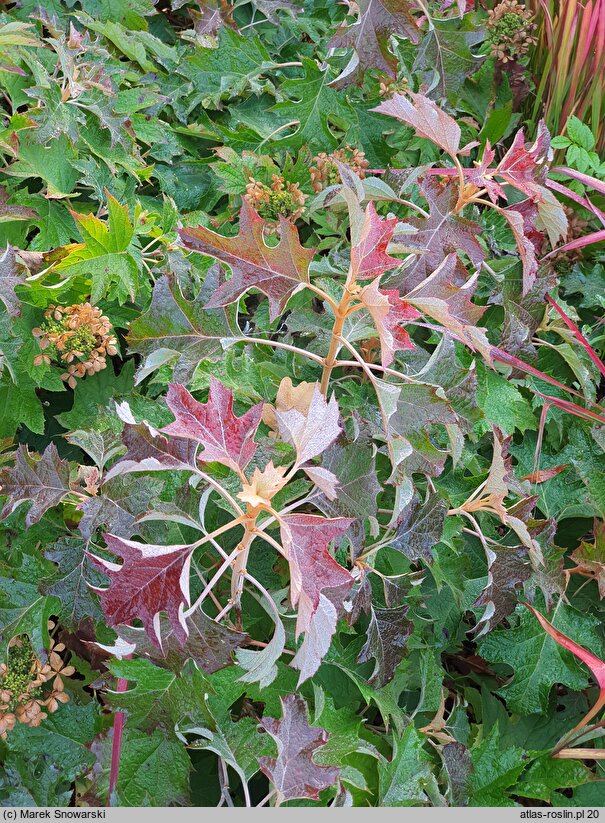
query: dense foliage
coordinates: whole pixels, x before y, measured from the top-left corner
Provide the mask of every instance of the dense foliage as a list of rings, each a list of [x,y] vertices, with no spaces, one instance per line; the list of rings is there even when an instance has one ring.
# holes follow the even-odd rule
[[[0,802],[4,805],[114,805],[604,806],[603,707],[605,703],[605,412],[603,408],[605,177],[602,125],[603,1],[561,9],[558,3],[426,4],[420,0],[308,0],[174,0],[170,2],[95,0],[18,0],[0,13],[2,113],[0,199],[0,520]]]

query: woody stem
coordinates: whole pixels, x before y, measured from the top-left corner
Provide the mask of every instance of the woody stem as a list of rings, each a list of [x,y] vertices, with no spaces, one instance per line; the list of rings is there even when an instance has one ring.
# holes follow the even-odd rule
[[[344,327],[344,323],[348,312],[349,306],[353,296],[350,290],[350,278],[347,278],[343,294],[339,303],[335,311],[335,317],[329,349],[325,358],[320,387],[322,394],[326,395],[327,393],[331,373],[334,367],[338,353],[342,344],[341,339]]]

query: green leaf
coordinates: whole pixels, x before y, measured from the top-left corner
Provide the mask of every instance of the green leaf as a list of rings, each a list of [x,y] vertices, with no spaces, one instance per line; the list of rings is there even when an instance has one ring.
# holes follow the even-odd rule
[[[50,141],[48,145],[41,145],[28,135],[20,145],[18,159],[3,172],[21,179],[41,178],[46,185],[46,197],[53,199],[58,199],[67,197],[71,195],[77,182],[79,175],[73,164],[77,156],[67,137],[63,135],[57,139]]]
[[[479,68],[482,59],[478,54],[477,46],[485,37],[481,29],[477,29],[470,14],[462,18],[454,17],[450,19],[433,20],[431,25],[417,49],[412,71],[420,73],[430,90],[430,95],[436,99],[445,99],[451,103],[457,100],[465,80]]]
[[[413,724],[409,724],[401,738],[395,737],[393,741],[393,752],[391,760],[379,772],[379,803],[383,806],[393,806],[404,807],[429,805],[429,799],[424,789],[437,783],[429,766],[430,759],[423,747],[424,740],[414,727]]]
[[[511,789],[512,794],[516,794],[514,787],[519,776],[525,767],[523,756],[523,750],[516,747],[505,748],[501,745],[498,726],[496,725],[482,742],[472,748],[471,753],[473,769],[469,778],[469,785],[471,792],[470,806],[493,806],[497,807],[518,805],[508,795],[507,789]]]
[[[559,790],[573,788],[585,784],[593,779],[592,771],[578,761],[555,759],[546,755],[534,761],[530,767],[515,786],[514,793],[522,797],[551,802],[557,794],[560,798]]]
[[[189,758],[182,744],[166,738],[162,732],[157,730],[150,734],[133,728],[126,723],[123,735],[117,791],[118,804],[129,807],[144,806],[157,806],[164,807],[173,804],[187,805],[189,798],[189,774],[191,766]],[[107,793],[106,780],[110,756],[110,745],[104,747],[104,766],[103,785]]]
[[[44,657],[49,646],[48,621],[52,614],[56,614],[59,606],[58,598],[45,596],[40,593],[35,585],[17,580],[0,577],[0,659],[5,659],[8,644],[13,637],[23,634],[28,636],[36,653]]]
[[[248,90],[258,93],[266,88],[270,89],[272,84],[261,76],[273,66],[270,55],[259,37],[245,37],[224,26],[220,33],[218,48],[198,48],[189,56],[179,70],[192,81],[198,93],[199,102],[205,107],[218,107],[223,99],[241,95]]]
[[[489,431],[488,422],[496,425],[506,434],[513,434],[517,428],[523,434],[527,429],[537,429],[537,423],[529,403],[513,383],[495,371],[478,363],[477,368],[478,385],[477,401],[485,416],[487,423],[479,423],[477,427],[484,431]]]
[[[80,429],[95,428],[95,424],[99,418],[99,407],[106,409],[113,398],[119,398],[127,394],[132,388],[134,380],[134,361],[126,362],[119,375],[115,374],[111,365],[101,371],[78,382],[74,394],[74,402],[70,411],[61,413],[55,417],[63,428],[73,431]]]
[[[95,596],[91,590],[89,584],[103,587],[105,577],[93,567],[84,553],[86,542],[78,537],[64,537],[45,550],[45,558],[57,564],[57,575],[55,579],[44,583],[43,589],[44,593],[58,598],[61,604],[57,614],[66,627],[77,630],[81,621],[87,618],[99,621],[103,616]]]
[[[209,682],[196,666],[191,663],[187,664],[179,674],[157,666],[144,658],[129,660],[118,660],[110,663],[110,668],[115,676],[128,680],[128,689],[123,692],[110,692],[109,697],[113,707],[127,710],[129,720],[140,728],[152,729],[161,724],[170,729],[182,728],[188,720],[194,725],[214,725],[213,719],[208,710],[205,697],[211,689]]]
[[[280,136],[275,142],[277,146],[296,151],[306,145],[313,151],[330,150],[336,147],[338,141],[335,135],[333,123],[345,131],[356,123],[355,113],[342,91],[337,91],[329,85],[335,77],[330,68],[322,72],[311,58],[303,58],[303,67],[305,74],[303,78],[289,78],[281,84],[280,90],[288,99],[273,106],[272,110],[283,118],[283,123],[298,122],[292,127],[294,131],[286,137]]]
[[[55,775],[58,771],[64,781],[72,781],[79,776],[83,776],[95,764],[95,754],[90,750],[90,745],[101,728],[101,714],[99,704],[93,701],[82,707],[71,701],[66,704],[61,704],[57,712],[48,715],[37,728],[18,723],[7,738],[7,745],[10,751],[22,755],[42,769],[54,766]]]
[[[526,608],[519,606],[517,610],[519,617],[518,625],[513,628],[494,631],[479,641],[479,654],[491,663],[502,663],[513,669],[514,675],[511,681],[496,692],[504,697],[511,711],[523,715],[537,712],[546,713],[551,689],[556,684],[561,684],[575,690],[584,689],[588,683],[588,673],[576,661],[571,653],[557,645],[542,629]],[[580,644],[599,654],[601,642],[595,631],[597,621],[592,617],[584,615],[559,602],[552,625]]]
[[[139,283],[139,265],[133,254],[138,252],[132,244],[133,227],[130,221],[127,206],[121,204],[107,192],[108,219],[107,224],[91,213],[86,215],[71,211],[85,243],[72,246],[67,255],[55,267],[56,271],[65,272],[70,276],[83,275],[92,280],[91,300],[94,305],[110,291],[123,303],[127,297],[134,301]]]
[[[591,129],[577,117],[572,115],[567,120],[565,129],[570,139],[581,148],[587,151],[592,151],[595,145],[594,137]],[[564,146],[553,146],[556,148],[561,148]]]

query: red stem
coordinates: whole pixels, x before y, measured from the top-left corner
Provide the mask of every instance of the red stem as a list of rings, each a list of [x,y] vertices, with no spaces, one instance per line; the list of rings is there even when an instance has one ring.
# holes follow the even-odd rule
[[[122,738],[125,719],[125,712],[115,712],[114,721],[111,760],[107,806],[111,807],[111,798],[117,786],[121,753]],[[122,678],[118,678],[116,692],[126,692],[128,685],[128,681]]]
[[[602,375],[605,376],[605,364],[598,356],[588,341],[581,332],[578,327],[547,293],[546,298],[549,304],[554,308],[568,328],[572,331],[574,335],[583,347],[590,358]]]

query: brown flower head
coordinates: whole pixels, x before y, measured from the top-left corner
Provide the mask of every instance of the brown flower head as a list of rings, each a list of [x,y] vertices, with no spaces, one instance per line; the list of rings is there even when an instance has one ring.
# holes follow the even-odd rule
[[[530,47],[538,42],[534,32],[537,27],[531,11],[516,0],[503,0],[496,7],[488,12],[487,39],[491,46],[491,56],[495,57],[497,61],[503,64],[517,61],[528,53]]]
[[[299,184],[288,182],[280,175],[273,174],[270,187],[250,176],[244,198],[258,213],[262,217],[270,223],[277,224],[281,215],[292,222],[299,218],[304,211],[304,203],[308,196],[300,191]]]
[[[117,341],[112,332],[112,324],[98,307],[93,307],[89,302],[65,307],[52,305],[45,311],[45,319],[41,327],[32,330],[33,336],[37,338],[42,352],[34,358],[34,365],[49,364],[54,361],[57,365],[67,366],[67,370],[61,376],[71,388],[75,388],[77,378],[96,373],[106,367],[106,357],[117,354]]]
[[[328,186],[335,185],[340,182],[340,175],[335,161],[339,161],[348,166],[361,178],[365,178],[365,172],[369,165],[364,152],[347,145],[343,149],[339,149],[329,154],[322,152],[313,158],[315,165],[310,169],[312,184],[314,191],[319,192]]]
[[[57,710],[60,704],[68,702],[69,697],[64,688],[63,678],[71,675],[76,671],[72,665],[65,665],[62,654],[65,650],[64,644],[56,644],[52,639],[48,662],[44,663],[36,656],[27,637],[18,637],[13,639],[9,645],[8,662],[0,666],[0,737],[6,737],[17,722],[37,727],[48,715],[43,709],[51,713]]]

